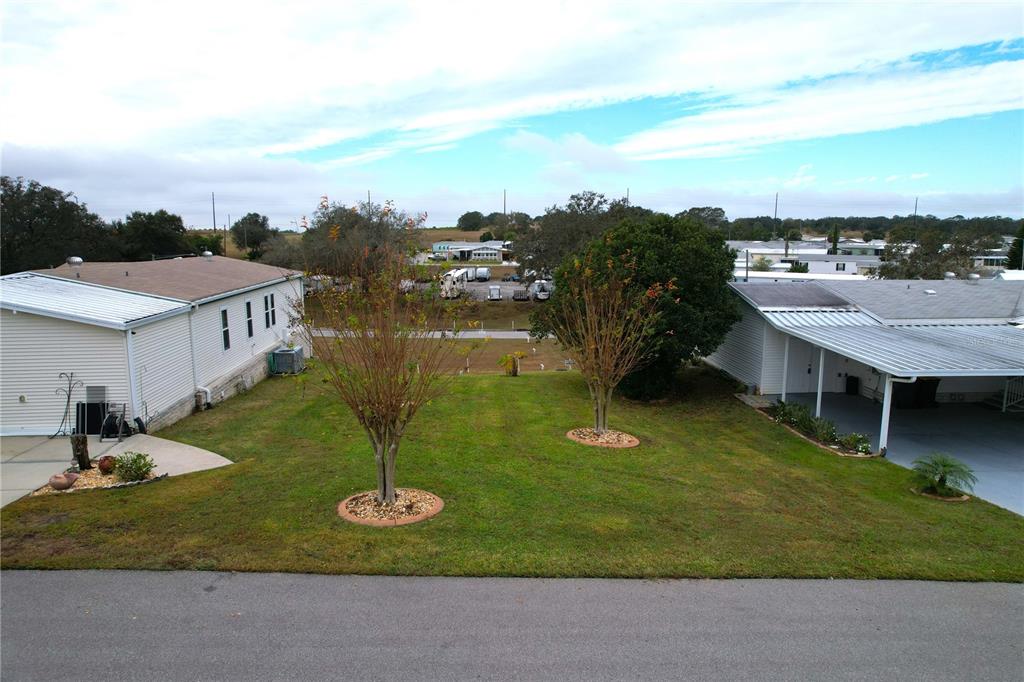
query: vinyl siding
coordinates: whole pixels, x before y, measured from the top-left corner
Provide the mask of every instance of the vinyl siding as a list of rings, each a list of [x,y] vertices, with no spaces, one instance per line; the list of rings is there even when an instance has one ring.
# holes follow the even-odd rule
[[[289,340],[288,324],[292,303],[296,301],[301,305],[301,281],[293,280],[200,305],[193,315],[192,323],[199,386],[208,386],[231,374],[252,361],[254,357],[264,354]],[[275,294],[276,322],[269,330],[264,323],[264,295]],[[228,313],[228,327],[230,331],[230,347],[227,351],[223,347],[221,312],[225,308]],[[247,334],[245,301],[252,301],[254,335],[250,339]]]
[[[760,385],[763,340],[766,324],[763,318],[745,302],[742,306],[742,318],[732,326],[725,339],[716,351],[706,358],[709,363],[725,371],[737,379],[749,385]]]
[[[48,435],[58,430],[64,411],[65,399],[54,392],[67,384],[57,377],[60,372],[71,372],[87,386],[107,386],[108,400],[117,403],[129,403],[126,341],[124,332],[68,321],[25,313],[14,314],[7,310],[1,310],[0,318],[0,434]],[[74,427],[74,402],[85,400],[85,387],[75,388],[72,398],[69,431]],[[19,402],[20,395],[26,396],[27,402]]]
[[[187,314],[174,317],[137,328],[132,338],[136,382],[140,416],[149,422],[176,403],[193,395],[194,387],[189,339],[189,326]]]

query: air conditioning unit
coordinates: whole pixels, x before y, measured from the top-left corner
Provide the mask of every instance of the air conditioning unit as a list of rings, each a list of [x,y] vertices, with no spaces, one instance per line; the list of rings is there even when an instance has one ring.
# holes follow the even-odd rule
[[[284,348],[273,351],[268,356],[270,373],[279,375],[284,374],[298,374],[304,370],[304,355],[302,346],[291,348]]]

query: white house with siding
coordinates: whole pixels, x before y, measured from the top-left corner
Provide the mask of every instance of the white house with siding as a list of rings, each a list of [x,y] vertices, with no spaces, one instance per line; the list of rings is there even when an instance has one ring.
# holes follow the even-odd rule
[[[822,393],[853,392],[883,402],[879,449],[886,448],[889,418],[895,385],[919,383],[933,385],[935,402],[989,402],[1005,411],[1024,408],[1024,331],[1019,326],[1024,320],[1024,281],[972,280],[910,281],[894,280],[732,283],[743,315],[708,361],[748,385],[753,392],[786,398],[788,394],[817,394],[816,415],[821,413]]]
[[[267,352],[294,341],[289,323],[294,306],[302,306],[303,288],[301,272],[221,257],[135,262],[94,263],[0,277],[0,435],[50,435],[57,430],[64,415],[65,398],[56,391],[68,385],[59,375],[73,373],[77,383],[72,396],[68,430],[75,426],[75,403],[85,401],[87,391],[103,394],[112,408],[124,405],[130,422],[138,418],[152,431],[190,414],[197,404],[213,404],[249,387],[267,375]]]

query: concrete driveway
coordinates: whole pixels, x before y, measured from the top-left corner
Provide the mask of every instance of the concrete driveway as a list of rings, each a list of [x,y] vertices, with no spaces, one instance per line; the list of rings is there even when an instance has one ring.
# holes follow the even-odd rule
[[[65,471],[71,464],[71,447],[68,437],[48,438],[44,436],[0,436],[0,507],[7,505],[47,483],[50,476]],[[136,451],[148,454],[153,458],[157,475],[165,473],[172,476],[223,466],[232,463],[222,456],[202,449],[150,435],[136,434],[120,442],[113,440],[99,441],[98,436],[88,436],[90,458],[95,459],[106,454],[115,456],[126,451]]]
[[[952,455],[972,467],[978,480],[973,492],[979,497],[1024,516],[1024,414],[1005,413],[976,404],[941,404],[936,408],[918,409],[892,409],[887,457],[893,462],[909,468],[914,460],[937,451]],[[858,432],[870,435],[873,447],[877,449],[882,406],[864,397],[825,393],[823,397],[822,416],[835,422],[841,433]],[[816,394],[796,394],[790,400],[814,406]]]
[[[1020,681],[1024,675],[1019,636],[1024,629],[1024,589],[1021,585],[859,580],[668,580],[435,578],[157,571],[5,571],[2,576],[3,630],[0,676],[5,680],[581,680],[949,680]]]

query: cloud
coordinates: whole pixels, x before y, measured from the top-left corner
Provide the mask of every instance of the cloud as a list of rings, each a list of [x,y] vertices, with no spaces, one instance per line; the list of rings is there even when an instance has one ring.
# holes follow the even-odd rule
[[[615,147],[629,158],[645,160],[710,157],[743,153],[765,145],[918,125],[950,119],[1024,108],[1024,61],[1010,61],[937,72],[899,73],[877,77],[851,76],[832,79],[824,83],[736,97],[733,106],[675,119],[649,130],[630,135]]]
[[[235,4],[186,1],[174,3],[8,3],[4,9],[2,104],[7,142],[40,147],[99,146],[169,152],[222,150],[242,153],[295,152],[393,130],[399,151],[438,144],[422,133],[445,129],[451,142],[527,117],[652,97],[697,93],[730,97],[903,61],[916,54],[1020,37],[1020,10],[1012,3],[970,5],[934,4],[925,13],[914,3],[861,6],[819,5],[744,5],[740,19],[736,4],[681,5],[673,2],[630,4],[526,2],[512,10],[489,3],[379,3],[363,4],[250,2],[241,13]],[[495,26],[505,35],[522,38],[496,41]],[[722,143],[704,143],[706,153]]]
[[[505,139],[505,143],[509,148],[519,150],[546,157],[552,165],[572,167],[575,171],[591,171],[605,173],[621,173],[630,171],[632,164],[612,148],[608,146],[596,144],[580,133],[570,133],[554,139],[526,130],[519,130]]]

